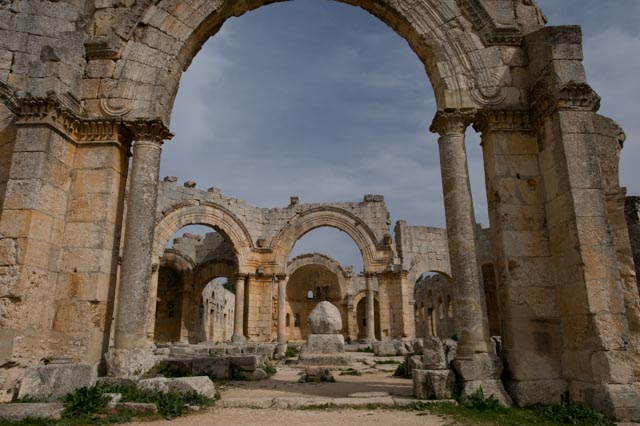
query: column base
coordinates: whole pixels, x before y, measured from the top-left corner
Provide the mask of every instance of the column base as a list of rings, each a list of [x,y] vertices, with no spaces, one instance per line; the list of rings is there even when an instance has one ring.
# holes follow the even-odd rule
[[[105,355],[105,360],[107,367],[107,375],[110,377],[133,379],[138,379],[145,373],[156,365],[157,360],[152,347],[147,348],[127,349],[119,349],[111,348]]]
[[[486,353],[477,353],[457,358],[452,361],[452,366],[462,380],[462,400],[464,401],[469,397],[481,389],[485,398],[492,396],[498,400],[501,405],[506,406],[512,405],[512,399],[506,391],[500,378],[503,370],[501,359],[494,354]]]
[[[245,336],[241,335],[234,334],[231,338],[231,342],[234,343],[245,343],[247,340]]]
[[[594,409],[603,413],[607,416],[618,421],[631,421],[640,418],[640,383],[628,384],[597,384],[575,381],[570,384],[569,388],[571,401],[576,402],[583,402],[590,405]]]
[[[533,405],[558,405],[564,402],[565,397],[568,391],[568,385],[566,380],[562,379],[548,379],[546,380],[531,380],[517,381],[513,380],[505,383],[505,386],[509,394],[518,405],[523,407]]]

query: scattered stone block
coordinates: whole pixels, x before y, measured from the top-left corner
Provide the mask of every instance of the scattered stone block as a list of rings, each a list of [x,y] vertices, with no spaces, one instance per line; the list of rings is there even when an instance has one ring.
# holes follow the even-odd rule
[[[39,400],[54,401],[75,390],[82,387],[90,387],[95,385],[97,380],[97,367],[94,365],[82,364],[52,364],[27,368],[25,372],[18,391],[18,398],[32,397]]]
[[[207,357],[205,358],[196,358],[191,360],[191,367],[192,365],[191,374],[193,375],[200,376],[205,375],[217,379],[228,379],[232,377],[231,357]]]
[[[0,404],[0,422],[20,422],[29,419],[54,420],[60,420],[64,410],[63,404],[59,403],[7,403],[3,404]]]
[[[334,382],[336,381],[330,370],[325,368],[315,367],[308,367],[303,374],[299,380],[300,383],[311,383],[330,382]]]
[[[137,384],[138,388],[155,392],[160,392],[164,393],[169,392],[168,379],[164,377],[155,377],[157,378],[144,379],[140,380]]]
[[[405,362],[404,362],[407,374],[411,374],[412,371],[417,369],[419,370],[424,369],[423,359],[422,355],[415,355],[407,354],[405,357]]]
[[[449,367],[447,363],[444,347],[442,341],[436,337],[428,337],[423,340],[424,344],[423,349],[423,366],[425,370],[433,370],[448,369]]]
[[[117,405],[117,409],[122,409],[135,412],[154,414],[158,414],[158,409],[155,403],[150,403],[128,402],[122,402]]]
[[[216,392],[213,382],[206,376],[194,376],[192,377],[184,377],[169,379],[167,385],[169,390],[183,393],[187,393],[192,391],[211,399],[215,398]]]
[[[413,343],[413,352],[417,355],[423,355],[424,345],[424,340],[421,338],[417,338]]]
[[[375,356],[396,356],[397,350],[393,342],[383,341],[385,342],[373,342],[372,346]]]
[[[414,369],[412,372],[414,396],[419,399],[448,399],[452,398],[454,393],[456,380],[453,370],[422,370]]]

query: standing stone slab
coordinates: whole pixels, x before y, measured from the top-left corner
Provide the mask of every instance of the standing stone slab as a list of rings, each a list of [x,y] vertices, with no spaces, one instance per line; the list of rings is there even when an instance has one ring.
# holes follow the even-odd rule
[[[95,385],[97,380],[97,366],[85,364],[53,364],[28,368],[26,370],[18,392],[18,398],[23,398],[28,397],[40,400],[54,401],[82,387],[90,387]]]
[[[449,368],[446,357],[443,343],[438,337],[429,337],[424,339],[423,354],[423,365],[425,370],[436,370],[447,369]]]

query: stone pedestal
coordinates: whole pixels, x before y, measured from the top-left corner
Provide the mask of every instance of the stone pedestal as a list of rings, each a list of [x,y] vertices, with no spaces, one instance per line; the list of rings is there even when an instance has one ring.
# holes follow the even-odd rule
[[[342,334],[339,334],[342,328],[341,316],[339,310],[329,302],[324,301],[318,304],[311,313],[308,320],[309,326],[313,334],[309,336],[306,344],[301,347],[301,351],[299,357],[299,361],[304,365],[322,366],[341,365],[349,365],[349,359],[344,353],[344,338]]]
[[[121,349],[111,348],[105,355],[105,361],[107,365],[108,376],[113,377],[131,379],[138,379],[146,372],[155,366],[157,359],[153,352],[153,348]]]
[[[317,354],[329,354],[344,353],[344,339],[343,335],[339,334],[321,335],[323,334],[314,334],[309,336],[305,348],[306,352]]]

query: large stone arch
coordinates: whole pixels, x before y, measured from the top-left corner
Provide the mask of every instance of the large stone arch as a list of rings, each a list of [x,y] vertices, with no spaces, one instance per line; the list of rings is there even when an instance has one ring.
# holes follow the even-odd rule
[[[219,232],[231,242],[238,260],[238,268],[240,272],[247,272],[248,264],[251,258],[252,239],[245,226],[233,214],[219,206],[207,204],[203,205],[188,205],[176,208],[167,212],[164,216],[156,222],[153,251],[153,258],[157,259],[161,256],[168,241],[177,231],[186,226],[195,224],[209,226]]]
[[[346,210],[334,207],[321,207],[307,210],[291,219],[280,231],[271,244],[273,251],[273,261],[277,268],[281,268],[281,273],[286,273],[287,260],[297,240],[312,230],[323,227],[331,227],[344,232],[351,237],[361,252],[365,270],[370,271],[381,269],[387,266],[389,261],[393,261],[393,255],[390,248],[383,252],[376,238],[375,234],[364,221]]]
[[[500,104],[513,107],[521,102],[520,96],[514,96],[510,87],[508,67],[495,44],[518,45],[522,39],[522,31],[516,24],[513,12],[501,10],[489,10],[478,0],[447,1],[433,0],[401,2],[390,0],[341,0],[338,2],[360,7],[380,19],[408,43],[424,66],[433,88],[439,110],[475,108],[481,106]],[[112,39],[110,48],[119,59],[113,77],[108,76],[96,99],[86,99],[91,103],[96,103],[99,111],[117,116],[124,115],[133,118],[161,118],[168,124],[181,75],[205,42],[219,30],[228,18],[240,16],[251,10],[285,0],[227,1],[210,1],[194,4],[184,0],[141,0],[115,24],[115,32],[122,40],[117,42]],[[528,22],[528,30],[542,26],[544,21],[535,4],[525,3],[518,12],[532,18]]]

